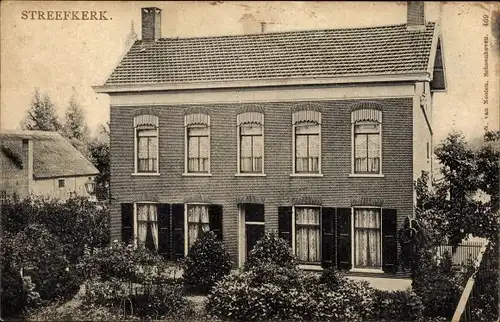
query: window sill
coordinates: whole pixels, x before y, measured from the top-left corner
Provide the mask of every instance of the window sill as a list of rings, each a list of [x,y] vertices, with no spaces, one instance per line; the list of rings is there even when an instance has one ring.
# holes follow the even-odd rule
[[[262,173],[237,173],[233,176],[238,177],[266,177],[266,174]]]
[[[158,173],[139,173],[135,172],[130,175],[135,176],[159,176],[162,174]]]
[[[213,175],[210,173],[182,173],[182,176],[191,177],[210,177]]]
[[[290,174],[290,177],[323,177],[323,174],[319,173],[294,173]]]
[[[349,270],[349,272],[358,273],[369,273],[384,274],[384,272],[382,269],[368,268],[353,268]]]
[[[299,269],[311,271],[323,271],[323,269],[320,264],[316,265],[308,264],[299,264],[298,267]]]
[[[351,173],[350,172],[349,177],[358,177],[375,178],[381,178],[386,176],[383,174],[355,174]]]

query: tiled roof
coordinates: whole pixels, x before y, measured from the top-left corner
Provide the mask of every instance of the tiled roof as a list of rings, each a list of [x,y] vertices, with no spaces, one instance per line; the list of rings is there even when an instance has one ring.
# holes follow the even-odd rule
[[[408,31],[405,24],[400,25],[364,28],[300,31],[231,36],[188,38],[163,38],[148,44],[136,41],[110,76],[104,85],[137,84],[152,84],[176,82],[244,80],[269,79],[296,77],[325,77],[375,75],[391,75],[427,71],[435,23],[427,23],[425,31]]]
[[[35,178],[62,177],[67,176],[90,175],[98,174],[98,171],[84,155],[71,145],[71,143],[56,132],[36,131],[18,131],[10,132],[0,133],[0,143],[1,151],[14,161],[15,164],[21,167],[25,166],[22,162],[22,139],[28,138],[32,139],[33,145],[33,174]]]

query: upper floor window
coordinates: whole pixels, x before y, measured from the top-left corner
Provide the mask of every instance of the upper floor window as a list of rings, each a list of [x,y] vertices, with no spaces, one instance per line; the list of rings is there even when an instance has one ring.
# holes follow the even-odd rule
[[[208,114],[202,113],[193,113],[185,116],[186,138],[186,173],[210,173],[210,118]]]
[[[239,148],[238,152],[239,156],[239,173],[263,173],[264,144],[263,139],[264,113],[259,112],[245,112],[237,115],[237,120],[239,140]]]
[[[136,148],[135,159],[135,173],[158,173],[158,127],[159,121],[157,115],[143,114],[134,117],[134,123]]]
[[[294,173],[320,173],[321,165],[321,114],[319,111],[311,110],[301,110],[293,113],[292,117],[294,141]]]
[[[382,113],[381,111],[374,109],[359,109],[352,112],[353,136],[353,170],[355,174],[381,174],[381,135]]]

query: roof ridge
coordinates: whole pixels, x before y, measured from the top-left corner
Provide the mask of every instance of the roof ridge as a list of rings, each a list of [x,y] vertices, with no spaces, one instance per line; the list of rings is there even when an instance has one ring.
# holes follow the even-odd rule
[[[244,37],[255,36],[262,36],[278,34],[295,34],[316,32],[327,31],[341,31],[360,30],[379,29],[401,27],[408,25],[405,23],[401,23],[397,24],[374,26],[356,27],[334,28],[329,28],[309,29],[299,30],[277,31],[273,31],[261,33],[240,34],[228,35],[202,36],[191,36],[163,37],[158,39],[158,41],[178,40],[203,39],[228,38]],[[434,24],[437,22],[430,21],[426,22],[426,27]],[[135,43],[141,44],[142,40],[137,39]],[[148,43],[151,44],[151,42]]]

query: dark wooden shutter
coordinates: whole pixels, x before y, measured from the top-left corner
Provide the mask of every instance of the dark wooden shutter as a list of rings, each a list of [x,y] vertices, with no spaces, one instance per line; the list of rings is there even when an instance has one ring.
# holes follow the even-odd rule
[[[279,237],[288,241],[290,247],[292,247],[292,207],[290,206],[288,207],[278,207],[278,214],[279,218],[278,227]]]
[[[338,208],[337,211],[337,267],[344,270],[352,268],[351,249],[352,251],[351,234],[351,208]]]
[[[335,208],[331,208],[323,207],[321,215],[322,233],[321,239],[322,243],[322,267],[325,268],[335,266],[335,227],[336,217]]]
[[[158,204],[158,212],[157,216],[158,222],[158,253],[167,258],[170,254],[170,230],[171,232],[170,225],[170,204]]]
[[[171,251],[173,260],[177,260],[183,257],[184,255],[184,204],[172,204],[171,210],[172,220],[172,249]]]
[[[132,243],[134,235],[134,203],[121,203],[121,213],[122,235],[122,241],[127,244]]]
[[[222,223],[223,207],[220,205],[210,205],[209,208],[209,221],[210,229],[213,233],[214,232],[218,239],[222,241],[223,240],[222,229]]]
[[[382,212],[382,264],[384,272],[389,273],[396,273],[398,264],[397,263],[397,209],[383,209]]]

